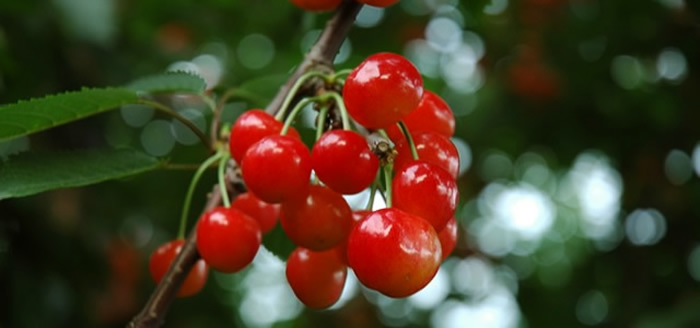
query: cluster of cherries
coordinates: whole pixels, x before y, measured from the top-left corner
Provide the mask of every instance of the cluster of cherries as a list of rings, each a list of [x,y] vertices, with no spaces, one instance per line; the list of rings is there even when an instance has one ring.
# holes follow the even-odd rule
[[[340,4],[343,0],[290,0],[293,4],[302,9],[313,12],[322,12],[335,10]],[[368,5],[378,7],[384,8],[392,5],[398,2],[400,0],[357,0],[357,2]]]
[[[188,275],[179,296],[191,295],[203,287],[208,267],[223,272],[237,272],[251,263],[261,243],[261,235],[274,227],[278,217],[286,234],[297,246],[287,260],[286,275],[292,290],[303,303],[312,308],[327,308],[339,300],[349,266],[363,285],[392,297],[406,297],[420,290],[432,280],[441,262],[456,247],[457,227],[454,215],[458,200],[457,177],[459,165],[457,150],[449,139],[454,133],[454,117],[449,107],[440,97],[429,91],[424,91],[422,78],[416,68],[401,55],[380,53],[369,57],[353,70],[342,83],[342,94],[323,95],[315,97],[320,113],[318,120],[329,118],[328,109],[336,109],[345,117],[349,114],[364,133],[375,131],[384,136],[383,142],[388,145],[390,138],[395,147],[383,150],[371,146],[364,135],[352,130],[348,119],[343,120],[343,129],[333,129],[334,124],[318,124],[318,137],[311,150],[302,142],[298,133],[290,124],[302,107],[298,104],[284,123],[261,110],[250,110],[241,115],[230,130],[229,154],[238,163],[248,192],[237,197],[230,207],[220,207],[203,214],[197,225],[197,247],[202,259]],[[368,189],[372,190],[369,209],[377,190],[385,197],[389,207],[375,211],[351,209],[343,195],[355,194]],[[174,241],[159,248],[151,259],[151,270],[155,280],[159,280],[182,245],[182,241]]]

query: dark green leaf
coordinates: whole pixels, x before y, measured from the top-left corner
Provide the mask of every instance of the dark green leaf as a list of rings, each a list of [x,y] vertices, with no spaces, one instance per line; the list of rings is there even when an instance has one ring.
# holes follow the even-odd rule
[[[0,162],[0,199],[26,196],[54,189],[89,185],[112,179],[125,177],[156,169],[161,163],[158,159],[135,150],[123,149],[104,149],[102,150],[85,150],[69,152],[45,153],[25,153],[11,157],[5,162]]]
[[[0,107],[0,141],[6,140],[40,131],[83,118],[127,104],[138,102],[138,97],[134,91],[118,88],[110,88],[106,89],[84,89],[80,91],[48,96],[43,98],[34,99]]]
[[[286,235],[280,224],[277,224],[274,229],[265,234],[262,242],[265,247],[271,252],[283,260],[287,259],[296,246],[294,244]]]
[[[137,92],[154,93],[190,92],[198,94],[203,92],[206,87],[206,82],[199,76],[185,72],[170,72],[166,73],[143,77],[131,82],[126,87]]]

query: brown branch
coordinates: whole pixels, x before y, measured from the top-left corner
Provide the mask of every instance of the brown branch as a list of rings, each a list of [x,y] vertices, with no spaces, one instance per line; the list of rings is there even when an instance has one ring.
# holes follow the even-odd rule
[[[345,0],[340,6],[337,12],[327,23],[319,38],[306,55],[295,71],[281,88],[275,97],[266,108],[267,112],[273,114],[278,112],[287,95],[294,84],[303,74],[313,69],[327,70],[331,70],[334,58],[339,50],[355,20],[355,17],[363,5],[353,0]],[[301,88],[300,93],[305,94],[314,93],[310,91],[309,83],[306,86]]]
[[[309,70],[319,67],[330,68],[335,57],[342,43],[345,39],[362,5],[352,0],[345,0],[336,13],[327,24],[317,41],[307,54],[302,62],[288,80],[268,106],[267,111],[273,114],[277,112],[292,86],[299,77]],[[140,313],[134,317],[127,327],[132,328],[159,327],[163,324],[166,313],[176,294],[188,273],[200,257],[196,248],[196,235],[193,229],[180,252],[165,275],[152,294]],[[216,184],[209,195],[205,210],[209,210],[219,205],[222,197]],[[237,171],[234,166],[233,171]]]

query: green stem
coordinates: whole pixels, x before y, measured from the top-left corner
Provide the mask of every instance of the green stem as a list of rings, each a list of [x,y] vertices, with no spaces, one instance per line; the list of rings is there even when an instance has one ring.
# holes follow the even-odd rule
[[[414,160],[418,160],[419,156],[413,139],[408,128],[404,122],[400,121],[397,124],[402,133],[405,137],[411,150],[412,156]]]
[[[324,104],[319,111],[317,122],[316,133],[316,139],[314,140],[318,141],[323,133],[324,131],[325,124],[327,115],[330,108],[329,106]]]
[[[329,92],[324,95],[328,95],[332,98],[333,98],[336,104],[340,111],[342,121],[343,129],[346,130],[351,130],[350,122],[348,113],[343,100],[341,96],[336,92]]]
[[[223,153],[217,152],[202,163],[197,170],[194,175],[191,181],[186,194],[184,202],[180,221],[180,225],[178,233],[178,239],[184,239],[187,225],[187,219],[188,215],[193,194],[196,187],[200,179],[202,174],[214,163],[222,157]]]
[[[223,204],[226,208],[230,207],[230,199],[228,195],[228,191],[227,189],[225,175],[225,171],[226,165],[230,157],[226,152],[220,159],[218,169],[218,182],[220,190]]]
[[[321,77],[325,79],[323,80],[328,80],[328,75],[324,73],[317,71],[311,71],[306,73],[299,77],[290,90],[285,99],[283,103],[275,117],[279,122],[283,119],[289,106],[298,92],[301,87],[311,78],[316,77]]]
[[[386,192],[386,196],[385,200],[388,208],[392,207],[392,176],[393,166],[392,164],[388,164],[384,166],[384,175]]]
[[[380,187],[381,172],[382,171],[378,170],[374,181],[371,185],[370,190],[370,195],[367,206],[366,205],[366,210],[371,211],[373,207],[374,201],[378,187],[379,189]]]
[[[338,79],[342,78],[341,77],[349,75],[352,71],[354,69],[345,69],[338,71],[332,75],[331,80],[334,83],[336,83]]]
[[[298,103],[296,105],[285,120],[283,128],[280,133],[280,135],[286,135],[286,134],[295,118],[304,107],[310,103],[318,100],[318,97],[314,97],[310,98],[305,98],[303,99]]]
[[[202,143],[206,146],[209,151],[214,152],[212,145],[209,141],[205,135],[196,125],[186,118],[181,115],[171,108],[160,103],[153,101],[145,99],[139,99],[139,103],[150,106],[157,110],[166,114],[174,118],[179,121],[187,127],[194,133],[195,133]]]

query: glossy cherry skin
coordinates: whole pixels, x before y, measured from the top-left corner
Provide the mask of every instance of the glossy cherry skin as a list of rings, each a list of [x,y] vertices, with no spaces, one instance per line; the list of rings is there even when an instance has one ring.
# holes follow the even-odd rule
[[[411,133],[422,132],[428,131],[437,133],[449,138],[454,135],[455,127],[455,118],[453,113],[448,104],[440,97],[429,90],[425,90],[422,98],[417,108],[412,112],[402,119]],[[396,125],[395,124],[385,128],[391,139],[396,142],[404,137]]]
[[[349,265],[347,257],[347,239],[338,246],[335,249],[338,254],[340,259],[345,265]],[[373,212],[366,210],[353,211],[352,216],[353,220],[352,225],[353,228],[359,222]]]
[[[379,161],[375,154],[371,151],[365,138],[353,131],[339,130],[332,130],[323,134],[312,148],[311,156],[312,168],[320,180],[330,188],[342,194],[355,194],[369,187],[374,180],[378,171]]]
[[[442,255],[440,243],[438,236],[433,227],[425,220],[395,208],[388,208],[374,212],[358,223],[351,232],[348,242],[348,260],[359,281],[369,288],[374,289],[388,296],[397,298],[408,296],[418,291],[430,282],[438,270]]]
[[[442,250],[442,260],[445,260],[452,252],[455,249],[457,241],[457,232],[458,226],[455,217],[452,217],[447,223],[445,227],[438,234]]]
[[[311,171],[310,153],[307,147],[298,139],[289,136],[273,135],[262,139],[250,147],[246,153],[241,164],[242,176],[245,183],[249,190],[262,200],[268,203],[280,203],[291,198],[302,197],[307,193]]]
[[[163,277],[167,272],[171,264],[179,253],[184,245],[184,240],[178,239],[162,244],[151,256],[149,262],[149,269],[152,277],[156,284],[160,282]],[[204,260],[198,260],[185,279],[177,294],[177,297],[186,297],[191,296],[199,292],[204,286],[206,282],[208,274],[208,267]]]
[[[321,309],[329,307],[338,301],[341,295],[346,280],[347,272],[347,267],[340,259],[335,251],[331,250],[320,252],[315,252],[301,247],[297,247],[288,258],[286,266],[286,276],[289,284],[298,299],[308,307],[317,309]]]
[[[283,127],[283,123],[277,120],[271,115],[260,109],[254,109],[245,112],[238,118],[232,127],[229,139],[229,148],[231,156],[237,163],[241,162],[248,148],[263,138],[267,136],[280,134]],[[294,128],[290,128],[287,134],[297,139],[301,139],[298,133]]]
[[[411,214],[421,217],[433,225],[436,231],[441,231],[456,211],[459,194],[455,180],[447,171],[433,164],[422,161],[414,161],[405,165],[397,171],[392,181],[392,198],[393,206]]]
[[[419,132],[417,133],[411,132],[416,149],[420,160],[437,165],[445,170],[456,180],[459,170],[459,154],[454,144],[447,138],[442,135],[432,132]],[[396,142],[395,147],[398,153],[394,160],[394,169],[399,170],[404,166],[413,161],[411,150],[406,139],[403,138]]]
[[[358,2],[366,4],[371,6],[380,7],[384,8],[392,5],[398,2],[400,0],[358,0]]]
[[[297,245],[315,251],[324,251],[335,247],[345,240],[352,226],[352,211],[342,195],[325,186],[311,185],[308,194],[305,198],[299,198],[288,201],[282,204],[280,220],[283,228],[288,237]]]
[[[302,9],[313,12],[322,12],[335,10],[342,1],[343,0],[290,0],[293,4]]]
[[[360,124],[371,129],[383,128],[394,124],[416,109],[423,95],[423,81],[417,69],[406,59],[399,55],[391,53],[378,53],[367,58],[350,73],[345,82],[343,90],[343,98],[349,114]]]
[[[262,235],[257,221],[240,211],[232,208],[218,207],[204,213],[197,224],[197,248],[201,256],[209,266],[221,272],[230,273],[238,272],[252,262],[261,244]]]
[[[231,203],[231,207],[240,211],[246,214],[257,221],[260,226],[262,234],[264,234],[272,230],[277,223],[280,213],[280,205],[267,203],[263,201],[250,192],[246,192],[241,194]]]

